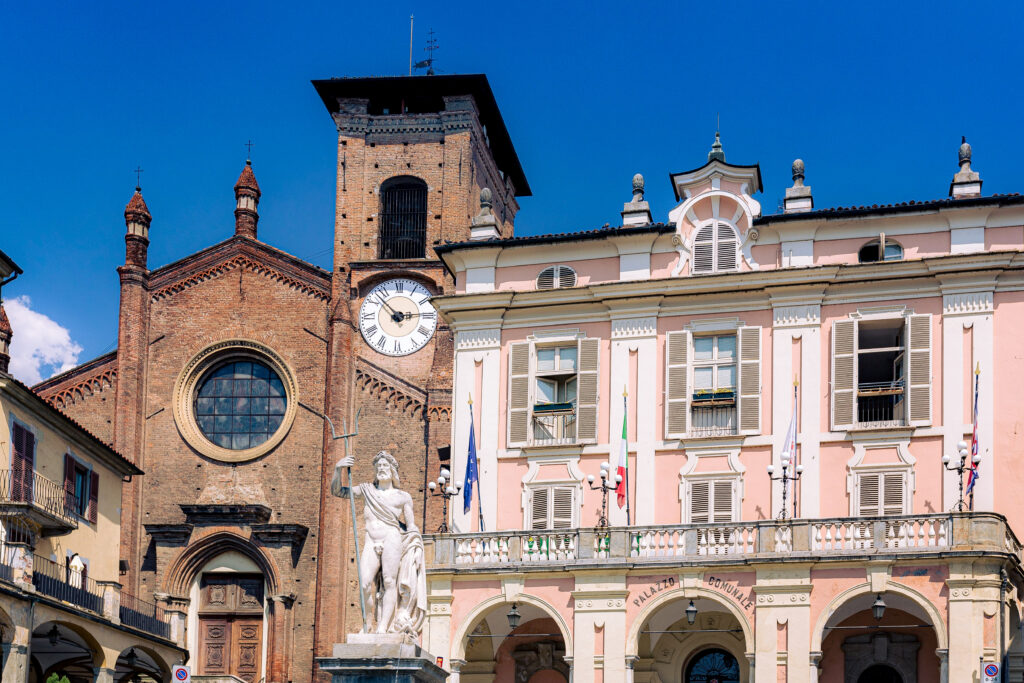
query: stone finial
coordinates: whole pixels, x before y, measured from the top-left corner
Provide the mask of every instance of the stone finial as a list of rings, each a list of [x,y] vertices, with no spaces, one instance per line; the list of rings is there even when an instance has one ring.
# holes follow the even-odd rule
[[[126,244],[126,265],[146,268],[148,255],[148,235],[151,223],[152,217],[142,196],[140,187],[136,185],[135,192],[124,209],[124,215],[126,226],[125,240]]]
[[[0,372],[8,372],[10,360],[10,344],[13,336],[13,332],[8,318],[2,304],[0,304]]]
[[[632,203],[642,202],[644,199],[645,185],[644,177],[639,172],[633,176],[632,183],[632,190],[633,196]]]
[[[236,218],[235,235],[244,236],[256,239],[257,235],[258,214],[257,209],[261,194],[260,190],[251,166],[251,160],[247,159],[244,167],[234,188],[236,199],[236,208],[234,213]]]
[[[712,146],[711,150],[708,154],[708,162],[715,160],[725,162],[726,160],[723,148],[720,139],[720,133],[716,130],[715,140]]]
[[[490,188],[485,187],[480,190],[480,208],[478,213],[472,220],[470,236],[471,240],[501,239],[500,228],[493,210],[492,192]]]
[[[813,198],[810,186],[804,185],[805,171],[805,165],[802,159],[796,159],[792,164],[792,176],[794,183],[792,187],[785,188],[784,213],[795,213],[813,210]]]
[[[958,153],[959,172],[955,174],[950,186],[949,196],[956,199],[977,197],[981,196],[982,181],[978,172],[972,170],[971,166],[972,154],[972,148],[963,135],[962,140]]]
[[[643,176],[637,172],[632,179],[632,190],[633,196],[630,202],[625,202],[621,213],[622,219],[623,226],[634,225],[646,225],[653,222],[648,201],[644,201],[644,194],[645,182]]]

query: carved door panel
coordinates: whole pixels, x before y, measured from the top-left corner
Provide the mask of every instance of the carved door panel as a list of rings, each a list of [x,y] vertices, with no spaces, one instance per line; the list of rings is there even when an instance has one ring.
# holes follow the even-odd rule
[[[260,676],[262,636],[262,626],[261,619],[240,617],[233,621],[232,636],[233,642],[232,657],[234,664],[232,673],[248,683],[254,683],[259,680]]]
[[[206,617],[200,619],[200,646],[198,672],[201,675],[225,675],[229,673],[231,648],[231,622],[227,619],[218,619]]]

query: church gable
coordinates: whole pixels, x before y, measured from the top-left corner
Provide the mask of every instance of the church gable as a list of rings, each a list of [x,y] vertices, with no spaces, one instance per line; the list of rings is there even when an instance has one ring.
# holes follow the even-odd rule
[[[113,442],[112,422],[118,374],[116,351],[104,355],[36,385],[33,390],[51,405],[74,419],[107,444]]]

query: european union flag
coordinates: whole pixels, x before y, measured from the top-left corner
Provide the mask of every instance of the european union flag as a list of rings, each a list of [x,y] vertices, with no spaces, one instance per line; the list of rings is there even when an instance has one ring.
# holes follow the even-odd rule
[[[475,440],[472,404],[470,404],[470,430],[465,481],[463,493],[464,497],[464,513],[469,513],[471,508],[471,503],[473,495],[474,486],[479,481],[477,456]]]

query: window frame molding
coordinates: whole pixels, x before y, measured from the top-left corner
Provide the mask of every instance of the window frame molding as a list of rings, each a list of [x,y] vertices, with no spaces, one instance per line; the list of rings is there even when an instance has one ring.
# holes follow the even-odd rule
[[[903,494],[904,508],[902,514],[913,514],[913,495],[916,490],[916,466],[917,460],[909,451],[911,428],[903,428],[904,433],[887,438],[873,437],[869,439],[859,439],[855,437],[853,441],[854,454],[847,462],[847,492],[849,496],[849,511],[851,516],[860,516],[860,479],[861,475],[896,473],[903,474]],[[898,463],[872,464],[863,464],[870,450],[890,450],[895,448],[899,459]]]
[[[743,249],[745,243],[744,235],[734,221],[721,216],[714,216],[708,219],[695,221],[689,242],[690,275],[693,276],[742,272],[742,263],[747,259]],[[721,223],[729,227],[733,232],[735,244],[735,267],[727,270],[719,269],[718,264],[718,236],[715,223]],[[702,229],[709,226],[712,228],[712,268],[707,271],[696,272],[696,255],[697,237]]]
[[[89,504],[92,494],[92,473],[97,470],[92,464],[77,456],[73,449],[69,447],[65,451],[65,456],[70,457],[76,464],[85,467],[88,485],[87,497],[85,501],[85,506],[84,510],[80,512],[76,510],[75,513],[78,517],[79,521],[83,521],[89,524],[93,524],[89,519]],[[97,498],[97,505],[100,503]]]
[[[693,524],[690,500],[693,482],[730,480],[732,484],[732,519],[729,523],[742,521],[742,504],[745,494],[745,478],[746,468],[740,460],[742,437],[732,435],[734,442],[728,444],[700,446],[685,449],[686,463],[679,469],[679,479],[678,492],[680,504],[680,524]],[[701,457],[726,457],[729,469],[697,473]]]
[[[569,529],[580,528],[584,506],[583,491],[583,483],[585,476],[579,466],[581,457],[577,454],[532,455],[528,460],[529,468],[521,480],[522,531],[532,531],[532,514],[533,492],[538,488],[570,487],[574,489],[573,518]],[[537,479],[541,466],[565,466],[565,477],[552,479]]]
[[[42,429],[31,424],[20,418],[16,415],[14,410],[9,410],[8,429],[9,447],[7,455],[7,469],[13,469],[14,462],[13,460],[14,452],[14,436],[13,432],[15,423],[33,434],[34,440],[34,449],[33,456],[34,470],[38,473],[38,460],[35,456],[37,455],[44,433]]]

